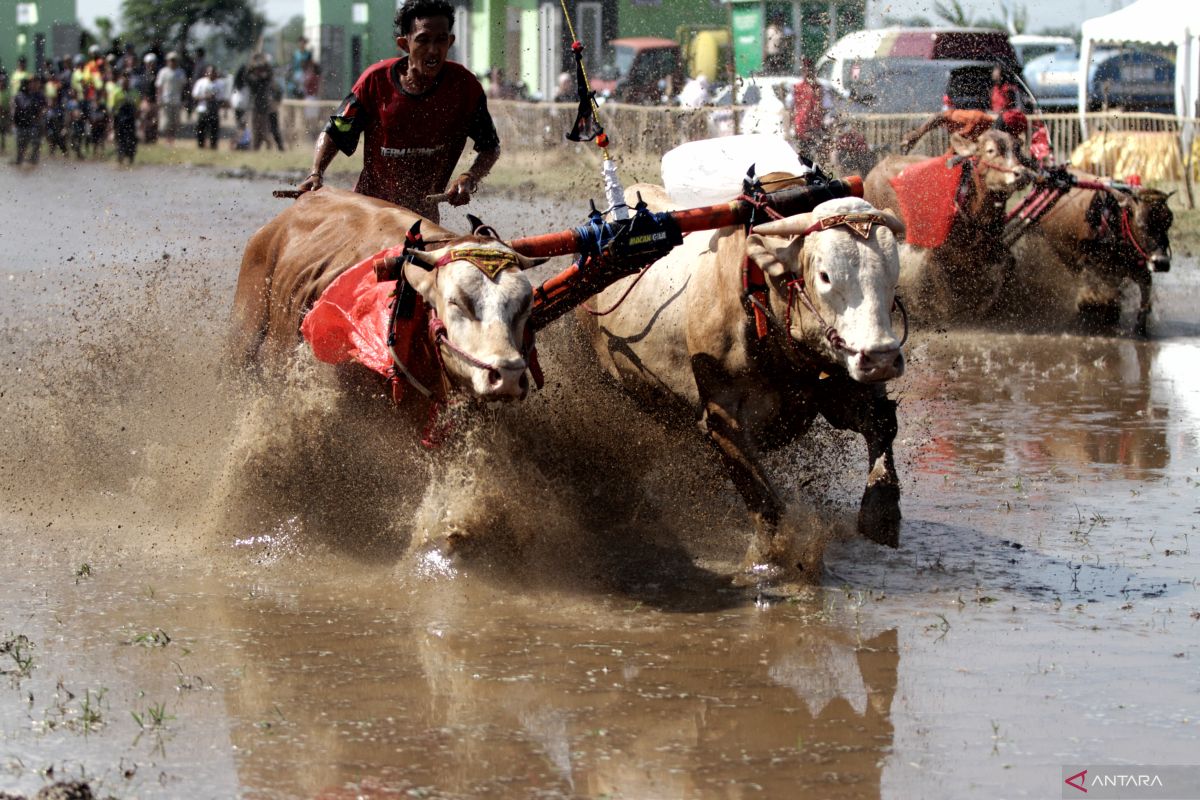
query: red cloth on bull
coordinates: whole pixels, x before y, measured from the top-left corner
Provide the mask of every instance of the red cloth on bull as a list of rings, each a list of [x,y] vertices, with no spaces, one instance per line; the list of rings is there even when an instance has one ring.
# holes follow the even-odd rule
[[[889,181],[897,194],[901,214],[906,226],[906,242],[912,245],[930,248],[939,246],[945,242],[957,212],[957,195],[963,176],[963,167],[961,163],[952,168],[946,166],[946,156],[940,156],[907,166]]]

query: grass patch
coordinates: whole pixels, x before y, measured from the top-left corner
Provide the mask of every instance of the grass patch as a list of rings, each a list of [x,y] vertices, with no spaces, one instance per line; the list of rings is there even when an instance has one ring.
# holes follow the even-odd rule
[[[1187,257],[1195,257],[1200,256],[1200,208],[1196,209],[1173,209],[1174,215],[1174,222],[1170,234],[1172,249],[1176,254]]]
[[[597,147],[565,145],[561,148],[538,152],[502,149],[502,156],[490,175],[484,180],[482,191],[574,198],[594,197],[600,206],[603,198],[603,186],[600,174],[601,157]],[[193,141],[181,139],[172,147],[162,143],[139,147],[134,169],[163,166],[233,172],[248,175],[259,175],[297,184],[310,171],[313,154],[311,146],[300,146],[287,150],[234,151],[225,146],[215,150],[198,148]],[[658,157],[616,154],[621,177],[626,186],[638,182],[660,182]],[[329,185],[350,187],[362,167],[362,147],[352,156],[338,155],[326,171]],[[453,174],[465,172],[474,159],[475,153],[468,147]],[[107,157],[116,159],[111,151]]]

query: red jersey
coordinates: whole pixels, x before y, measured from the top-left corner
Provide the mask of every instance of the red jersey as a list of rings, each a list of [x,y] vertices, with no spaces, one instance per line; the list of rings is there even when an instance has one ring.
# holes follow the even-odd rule
[[[400,76],[407,68],[407,56],[379,62],[364,71],[325,129],[343,153],[349,155],[356,151],[360,134],[365,136],[364,165],[354,191],[392,202],[436,220],[437,206],[424,200],[427,195],[444,192],[469,136],[476,152],[499,148],[499,141],[487,107],[485,93],[477,78],[459,63],[446,62],[432,87],[420,95],[409,94],[400,84]]]
[[[821,132],[824,111],[823,106],[822,87],[814,81],[801,80],[794,85],[793,92],[793,107],[794,129],[797,140],[805,142]]]

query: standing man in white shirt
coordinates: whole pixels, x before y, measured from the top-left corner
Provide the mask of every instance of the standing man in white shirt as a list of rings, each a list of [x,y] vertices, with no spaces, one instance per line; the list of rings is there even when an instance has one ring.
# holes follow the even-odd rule
[[[224,82],[218,79],[216,66],[208,65],[202,76],[195,84],[192,91],[192,97],[196,104],[197,120],[197,141],[200,149],[204,149],[206,138],[212,150],[217,150],[220,122],[220,110],[226,101],[224,94]]]
[[[155,81],[158,98],[158,103],[164,114],[165,120],[165,136],[169,144],[173,146],[179,130],[183,96],[183,88],[187,79],[185,71],[180,67],[178,54],[173,51],[167,54],[166,64],[159,72]]]

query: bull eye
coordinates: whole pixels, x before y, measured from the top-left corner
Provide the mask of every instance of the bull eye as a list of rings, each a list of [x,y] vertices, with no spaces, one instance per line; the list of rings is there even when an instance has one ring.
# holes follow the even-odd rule
[[[824,284],[830,284],[831,282],[830,278],[827,272],[821,270],[818,274],[819,281]]]

